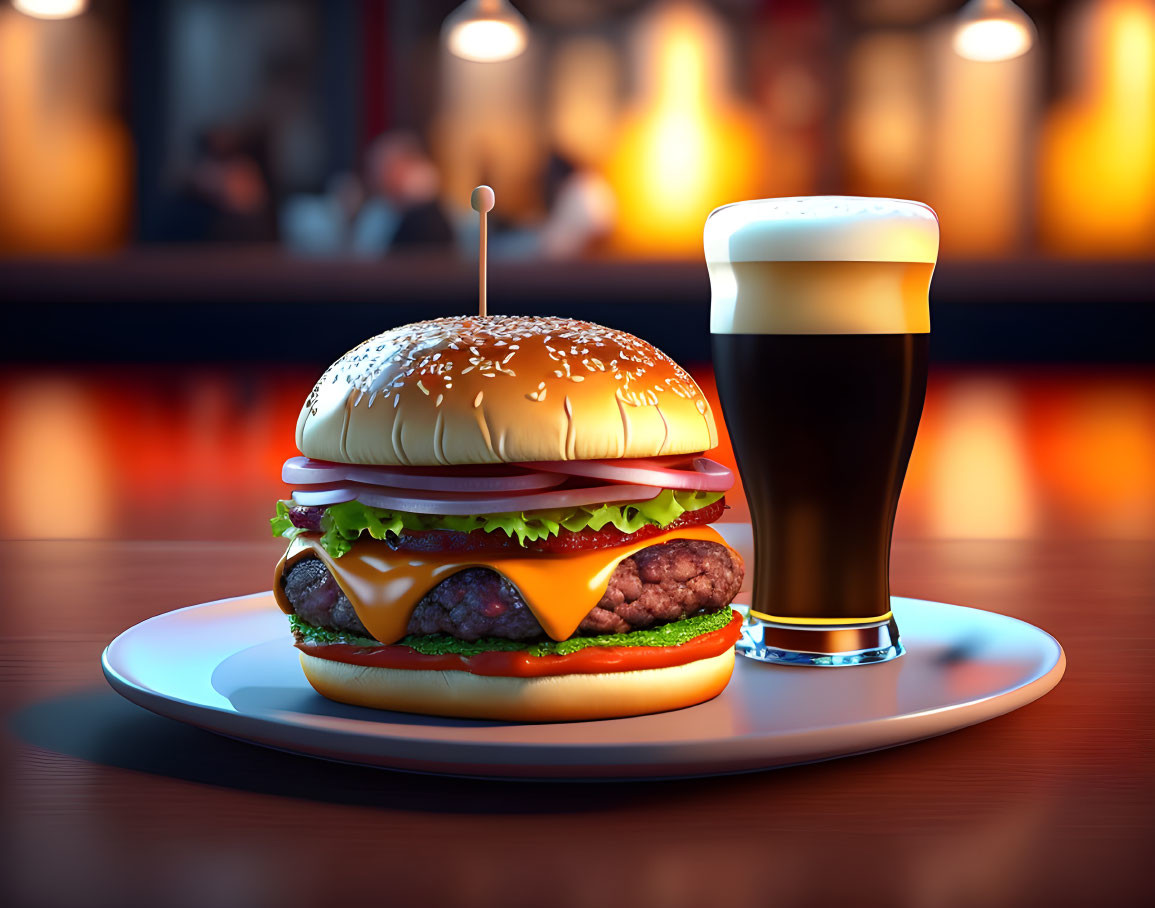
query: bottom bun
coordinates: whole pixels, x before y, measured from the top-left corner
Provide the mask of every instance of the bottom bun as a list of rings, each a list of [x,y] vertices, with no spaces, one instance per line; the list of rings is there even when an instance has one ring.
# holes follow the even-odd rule
[[[622,672],[531,677],[485,676],[463,671],[397,669],[354,665],[300,653],[300,660],[307,678],[316,691],[332,700],[367,707],[441,716],[539,722],[611,718],[667,711],[700,703],[719,695],[731,678],[736,655],[732,648],[719,655],[678,666]]]

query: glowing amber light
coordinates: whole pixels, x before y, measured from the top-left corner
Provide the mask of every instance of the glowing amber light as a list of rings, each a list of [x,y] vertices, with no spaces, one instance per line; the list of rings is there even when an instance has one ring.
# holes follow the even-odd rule
[[[929,125],[929,140],[926,150],[929,199],[939,213],[943,224],[943,250],[953,256],[1002,257],[1021,247],[1024,237],[1020,201],[1033,141],[1032,115],[1037,106],[1036,54],[998,62],[976,62],[943,49],[934,55],[934,114]]]
[[[640,102],[627,117],[607,175],[618,197],[619,225],[614,240],[618,249],[655,256],[700,255],[702,225],[710,210],[719,205],[757,193],[750,177],[767,164],[756,160],[756,144],[750,118],[726,96],[719,83],[726,52],[725,35],[704,10],[687,4],[660,8],[642,28],[639,62],[646,83]]]
[[[1114,0],[1089,7],[1075,29],[1077,70],[1084,75],[1075,97],[1058,104],[1048,118],[1043,135],[1040,174],[1040,229],[1044,243],[1054,251],[1088,257],[1144,255],[1155,247],[1155,7],[1140,0]]]
[[[62,253],[102,251],[119,246],[126,232],[130,191],[130,140],[121,122],[108,115],[100,87],[108,83],[108,55],[100,40],[100,29],[88,18],[65,24],[37,22],[0,3],[0,200],[0,248],[7,252]],[[53,63],[54,55],[67,51],[73,58],[66,78]]]
[[[962,381],[948,391],[941,403],[941,430],[930,467],[927,508],[928,529],[932,535],[942,538],[1026,538],[1034,534],[1038,525],[1038,496],[1027,447],[1022,402],[1012,385],[993,380]]]
[[[5,424],[0,434],[0,494],[5,502],[6,532],[18,538],[87,538],[103,536],[112,521],[114,504],[111,486],[111,472],[106,443],[90,394],[65,380],[26,378],[0,399],[0,408],[5,414]]]
[[[1155,524],[1155,395],[1124,381],[1087,381],[1071,395],[1065,395],[1041,425],[1042,472],[1052,491],[1052,498],[1065,512],[1066,521],[1096,535],[1117,538],[1144,538]]]

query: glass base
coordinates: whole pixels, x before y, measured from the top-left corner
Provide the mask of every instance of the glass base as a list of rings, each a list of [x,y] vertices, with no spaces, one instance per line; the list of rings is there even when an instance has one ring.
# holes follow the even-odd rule
[[[905,650],[899,638],[897,626],[892,619],[875,625],[836,627],[808,627],[792,625],[778,625],[752,619],[743,627],[742,636],[736,646],[738,654],[759,661],[787,665],[803,665],[833,667],[881,663],[893,660],[904,654]]]

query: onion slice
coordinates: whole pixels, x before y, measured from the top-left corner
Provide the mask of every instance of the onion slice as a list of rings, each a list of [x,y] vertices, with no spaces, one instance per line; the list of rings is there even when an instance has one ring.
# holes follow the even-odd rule
[[[724,492],[734,485],[734,474],[725,466],[707,458],[699,457],[693,460],[691,469],[665,467],[654,460],[645,458],[627,459],[558,461],[520,464],[525,467],[581,477],[673,489]]]
[[[292,501],[300,506],[321,506],[356,500],[368,506],[423,514],[461,516],[573,507],[611,503],[649,500],[657,496],[662,489],[651,485],[626,485],[618,484],[524,492],[514,494],[437,491],[420,491],[352,482],[335,482],[293,490]]]
[[[532,467],[501,465],[472,465],[423,468],[389,467],[334,463],[298,456],[287,459],[282,468],[282,480],[289,484],[306,484],[352,482],[402,489],[457,492],[511,492],[552,488],[565,483],[568,478],[555,472],[545,472]]]

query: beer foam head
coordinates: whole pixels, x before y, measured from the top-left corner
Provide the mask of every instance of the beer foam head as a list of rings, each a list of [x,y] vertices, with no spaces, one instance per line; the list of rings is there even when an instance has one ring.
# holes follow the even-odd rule
[[[742,202],[717,208],[707,220],[703,239],[712,292],[711,331],[716,334],[897,334],[930,332],[928,292],[938,248],[939,234],[937,216],[922,203],[892,199],[829,196],[770,199]]]
[[[918,202],[896,199],[846,196],[819,196],[762,199],[735,203],[715,209],[707,218],[704,234],[706,262],[868,261],[932,263],[936,262],[940,235],[937,217],[929,206]]]

